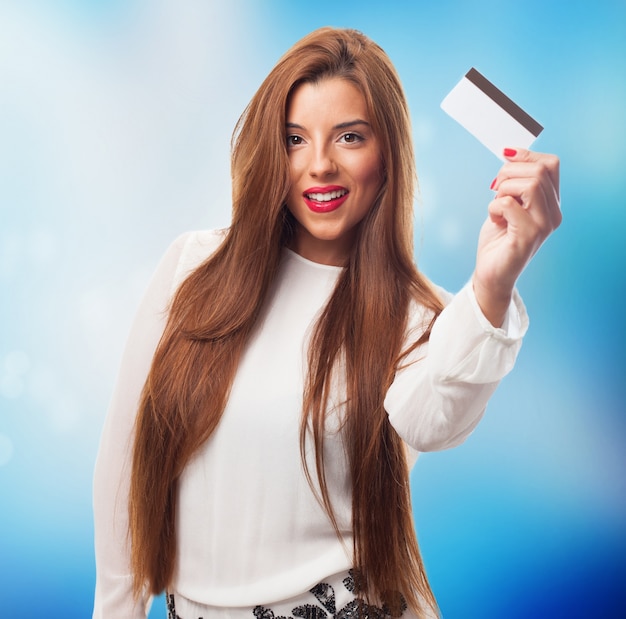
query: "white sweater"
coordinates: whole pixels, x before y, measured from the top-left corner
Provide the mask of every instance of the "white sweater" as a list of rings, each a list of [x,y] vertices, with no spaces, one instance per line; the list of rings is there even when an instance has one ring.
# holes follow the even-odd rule
[[[286,249],[279,273],[263,313],[238,369],[227,406],[218,428],[186,468],[180,481],[177,529],[178,557],[172,589],[189,600],[217,607],[255,606],[297,596],[328,576],[351,567],[351,488],[340,434],[330,432],[327,441],[327,481],[340,528],[347,544],[342,545],[304,477],[299,448],[299,431],[308,339],[315,321],[330,296],[341,268],[313,263]],[[447,448],[460,444],[476,426],[499,380],[513,367],[528,321],[522,302],[516,294],[503,329],[494,329],[482,314],[469,285],[454,297],[437,319],[428,344],[411,354],[420,361],[400,369],[384,400],[391,423],[413,453]],[[97,572],[94,618],[145,618],[148,599],[133,600],[129,565],[127,504],[133,425],[141,391],[166,320],[168,303],[182,279],[216,249],[224,235],[220,232],[200,232],[183,235],[170,247],[153,277],[132,328],[101,439],[94,480],[95,537]],[[414,306],[409,327],[419,333],[428,318],[421,307]],[[337,384],[331,398],[341,411],[341,384]]]

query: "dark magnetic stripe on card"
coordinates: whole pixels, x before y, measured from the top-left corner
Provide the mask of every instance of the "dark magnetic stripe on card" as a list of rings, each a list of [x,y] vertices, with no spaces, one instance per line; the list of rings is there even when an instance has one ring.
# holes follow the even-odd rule
[[[470,81],[512,117],[529,131],[533,135],[537,138],[543,129],[541,125],[528,114],[474,68],[471,68],[465,76]]]

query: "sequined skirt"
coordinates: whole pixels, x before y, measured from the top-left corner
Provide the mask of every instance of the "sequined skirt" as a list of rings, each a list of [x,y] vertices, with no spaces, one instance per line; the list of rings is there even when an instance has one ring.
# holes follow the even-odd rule
[[[303,595],[274,603],[260,604],[254,607],[225,608],[199,604],[172,592],[166,594],[168,619],[329,619],[391,619],[396,616],[405,619],[418,619],[416,615],[406,609],[406,604],[402,604],[404,611],[400,614],[392,614],[384,604],[380,606],[361,604],[357,601],[355,594],[358,584],[358,575],[351,570],[333,576],[318,584]],[[436,615],[427,615],[434,619]]]

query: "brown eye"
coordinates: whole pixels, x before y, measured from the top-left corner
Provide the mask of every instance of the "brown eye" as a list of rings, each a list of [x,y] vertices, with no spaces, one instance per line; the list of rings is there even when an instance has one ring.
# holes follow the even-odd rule
[[[358,142],[362,140],[361,136],[355,133],[347,133],[342,136],[342,141],[349,144],[353,144]]]
[[[300,136],[296,135],[288,135],[286,139],[287,144],[288,148],[290,146],[295,146],[303,144],[303,140]]]

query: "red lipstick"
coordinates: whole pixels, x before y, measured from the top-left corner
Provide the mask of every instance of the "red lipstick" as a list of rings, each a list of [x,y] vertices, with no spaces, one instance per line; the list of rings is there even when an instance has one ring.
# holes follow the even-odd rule
[[[339,186],[326,186],[324,187],[311,187],[303,192],[303,198],[305,203],[310,210],[316,213],[327,213],[338,209],[345,201],[350,193],[346,188]]]

